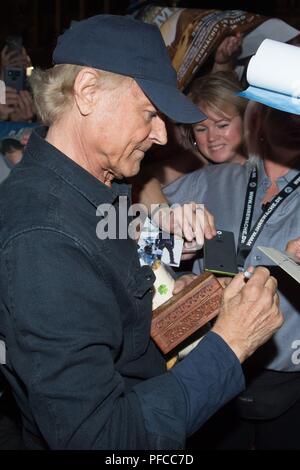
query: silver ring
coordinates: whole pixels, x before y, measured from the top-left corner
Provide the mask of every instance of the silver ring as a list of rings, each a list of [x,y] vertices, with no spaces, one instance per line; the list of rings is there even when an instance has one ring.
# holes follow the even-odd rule
[[[243,272],[243,274],[244,278],[249,279],[252,277],[253,273],[246,270],[246,271]]]

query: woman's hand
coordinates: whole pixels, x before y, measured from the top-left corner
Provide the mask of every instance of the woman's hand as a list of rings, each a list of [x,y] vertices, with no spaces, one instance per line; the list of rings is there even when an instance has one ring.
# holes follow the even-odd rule
[[[22,51],[19,55],[14,51],[9,52],[7,46],[6,46],[2,49],[1,54],[1,66],[2,72],[5,67],[20,67],[26,69],[26,68],[31,66],[31,61],[24,48],[23,46]]]
[[[235,61],[240,53],[242,44],[242,35],[238,32],[237,34],[228,36],[224,39],[218,47],[215,53],[215,60],[213,68],[213,72],[227,70],[233,70],[235,65]]]
[[[35,114],[34,106],[32,98],[29,92],[25,90],[21,90],[17,96],[17,100],[10,115],[11,120],[13,121],[26,122],[31,121]]]
[[[286,247],[286,251],[294,257],[295,261],[298,261],[296,262],[300,263],[300,237],[297,238],[292,240],[291,240],[287,243]]]
[[[183,275],[176,280],[175,283],[173,291],[173,295],[178,293],[181,291],[193,281],[197,276],[193,274],[185,274],[187,275]]]
[[[205,209],[203,204],[198,204],[194,202],[190,202],[182,205],[175,204],[171,207],[167,205],[164,206],[154,213],[152,218],[157,225],[163,230],[168,233],[172,233],[176,236],[184,239],[188,242],[192,242],[197,244],[197,249],[199,249],[203,246],[204,238],[212,239],[216,235],[216,231],[214,223],[214,218],[210,212],[206,209]],[[195,250],[194,245],[192,250]]]

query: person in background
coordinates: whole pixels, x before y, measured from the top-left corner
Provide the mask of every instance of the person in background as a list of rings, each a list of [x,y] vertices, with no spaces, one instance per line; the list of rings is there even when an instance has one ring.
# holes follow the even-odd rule
[[[235,122],[230,126],[229,139],[234,132],[239,133],[232,145],[234,154],[229,157],[241,162],[245,161],[242,142],[243,138],[241,126],[238,115],[242,120],[246,105],[245,100],[236,96],[237,92],[243,90],[234,72],[235,57],[240,49],[242,40],[241,34],[227,36],[216,49],[212,71],[208,74],[195,79],[190,87],[189,97],[198,105],[202,105],[212,112],[212,121],[225,119],[228,125],[236,116]],[[198,146],[194,139],[187,139],[187,131],[181,124],[167,121],[168,145],[162,148],[154,145],[143,163],[141,172],[138,177],[133,180],[136,201],[144,197],[138,193],[144,189],[147,191],[147,185],[150,180],[149,191],[152,191],[151,184],[151,179],[156,178],[163,187],[181,176],[204,166],[209,161],[214,161],[214,155],[207,155],[207,150],[200,140]],[[227,157],[227,153],[223,150],[220,152],[224,161]],[[228,130],[224,128],[223,134],[225,138]],[[190,138],[194,132],[189,132]],[[235,149],[236,140],[239,140]],[[211,122],[209,118],[207,125]]]
[[[168,160],[156,160],[153,165],[149,158],[149,165],[143,167],[142,174],[134,178],[133,182],[135,199],[151,210],[151,204],[161,204],[166,206],[168,202],[162,191],[162,187],[167,186],[169,182],[175,181],[181,175],[170,171],[177,163],[183,166],[188,164],[191,152],[195,158],[201,158],[203,169],[208,164],[233,163],[242,164],[246,162],[243,123],[244,115],[247,104],[246,100],[236,94],[242,89],[235,75],[230,72],[217,72],[195,79],[190,91],[189,96],[196,105],[205,112],[207,119],[192,125],[170,125],[172,131],[176,130],[176,139],[171,139],[171,144],[167,144],[164,151],[168,156]],[[189,252],[194,256],[194,245],[190,236],[188,236],[182,260],[186,260],[190,257]],[[177,208],[174,212],[177,222],[178,228],[182,229],[184,214]],[[213,221],[213,217],[206,208],[205,215],[209,220]],[[169,211],[168,207],[162,207],[160,214]],[[173,141],[177,142],[177,154],[173,146]],[[168,217],[162,217],[162,230],[165,229],[163,222]],[[158,221],[158,217],[154,216],[155,221]],[[196,171],[201,171],[201,167]]]
[[[245,117],[248,128],[246,133],[247,143],[250,153],[249,160],[243,165],[228,164],[224,165],[212,165],[183,177],[164,189],[165,195],[170,202],[183,204],[192,201],[204,204],[214,217],[216,229],[234,231],[240,269],[250,265],[266,265],[278,280],[278,286],[285,323],[282,329],[244,365],[247,383],[247,390],[210,420],[192,444],[199,448],[264,449],[300,449],[297,431],[300,418],[300,368],[298,347],[300,327],[300,306],[297,283],[281,269],[270,265],[270,260],[257,249],[259,245],[297,253],[299,249],[300,217],[299,203],[300,147],[300,117],[255,103],[251,103]],[[204,269],[202,256],[200,252],[194,263],[194,273],[200,273]],[[280,206],[273,204],[277,197],[283,202]],[[252,201],[250,188],[257,188]],[[250,216],[245,220],[246,211]],[[247,244],[251,237],[252,243]]]
[[[0,150],[4,157],[9,168],[12,168],[21,161],[23,155],[24,147],[18,140],[10,138],[6,138],[8,139],[4,139],[1,143]]]
[[[32,97],[29,91],[25,89],[18,91],[10,87],[6,87],[6,104],[0,104],[0,121],[31,122],[35,117],[35,112]],[[7,67],[18,67],[26,69],[31,66],[31,61],[26,51],[23,46],[21,54],[17,54],[13,51],[8,51],[7,45],[1,50],[0,75],[0,79],[4,80],[4,69]]]
[[[0,154],[2,154],[5,163],[8,169],[10,170],[21,161],[26,146],[30,137],[33,128],[32,127],[28,128],[22,128],[16,132],[12,131],[7,137],[3,138],[0,142]],[[7,174],[5,177],[9,176]]]
[[[192,84],[189,96],[194,103],[206,114],[208,118],[191,126],[186,126],[186,136],[188,140],[208,162],[215,163],[238,163],[243,164],[246,160],[243,135],[243,119],[247,103],[246,100],[237,95],[241,88],[239,82],[234,74],[230,72],[216,72],[209,75],[198,78]]]
[[[154,144],[165,145],[167,138],[163,115],[182,123],[198,122],[206,117],[177,88],[177,78],[158,28],[126,17],[99,15],[74,24],[59,38],[53,56],[54,67],[45,71],[37,71],[32,80],[36,105],[42,120],[48,127],[33,131],[22,160],[0,188],[1,239],[0,276],[0,339],[6,343],[6,364],[0,366],[22,412],[25,447],[32,449],[183,449],[187,436],[197,429],[223,404],[243,389],[244,381],[240,365],[282,325],[275,282],[266,268],[251,269],[252,277],[246,282],[243,274],[238,274],[225,291],[220,314],[213,328],[187,357],[167,372],[165,359],[150,338],[154,274],[149,266],[140,267],[135,240],[128,236],[118,235],[107,219],[107,211],[128,228],[128,211],[122,209],[123,197],[130,204],[129,188],[124,180],[138,173],[144,154]],[[194,278],[186,276],[178,280],[182,288]],[[105,236],[101,229],[103,222],[108,224]]]

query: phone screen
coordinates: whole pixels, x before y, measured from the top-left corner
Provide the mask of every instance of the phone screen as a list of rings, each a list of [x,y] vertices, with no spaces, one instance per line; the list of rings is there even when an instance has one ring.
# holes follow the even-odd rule
[[[204,270],[217,274],[229,276],[233,276],[239,272],[238,269],[236,251],[233,232],[228,231],[218,230],[216,235],[212,240],[205,239],[204,246]]]

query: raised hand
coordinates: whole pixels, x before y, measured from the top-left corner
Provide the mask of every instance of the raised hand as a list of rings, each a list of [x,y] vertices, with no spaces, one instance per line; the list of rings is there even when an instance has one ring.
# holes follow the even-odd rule
[[[234,70],[234,63],[239,54],[241,50],[242,42],[242,36],[239,32],[234,35],[227,36],[221,43],[216,50],[215,55],[215,59],[213,69],[214,72],[220,70]]]

